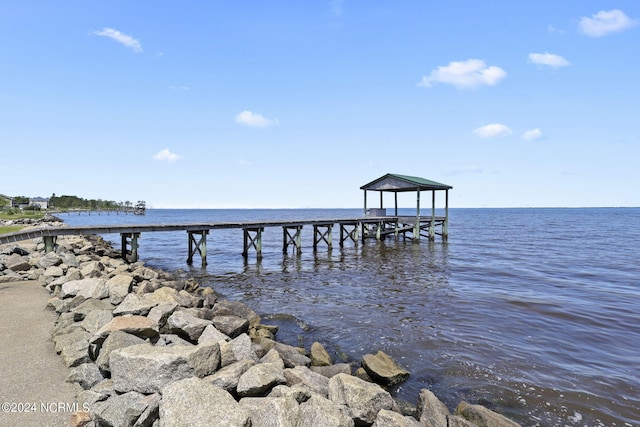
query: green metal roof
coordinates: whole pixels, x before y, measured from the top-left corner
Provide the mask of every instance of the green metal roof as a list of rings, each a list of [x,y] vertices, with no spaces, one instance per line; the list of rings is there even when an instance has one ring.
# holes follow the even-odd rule
[[[419,177],[395,174],[389,173],[371,182],[360,187],[362,190],[400,192],[405,191],[430,190],[446,190],[454,188],[451,186],[423,178]]]

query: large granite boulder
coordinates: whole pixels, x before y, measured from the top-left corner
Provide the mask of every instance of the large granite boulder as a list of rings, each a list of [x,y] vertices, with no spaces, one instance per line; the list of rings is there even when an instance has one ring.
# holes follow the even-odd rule
[[[519,427],[521,425],[481,405],[475,405],[462,401],[457,407],[453,415],[459,416],[479,426],[486,427]]]
[[[115,395],[106,400],[96,402],[91,405],[90,413],[91,417],[98,426],[120,426],[127,427],[148,425],[149,427],[158,416],[158,412],[160,397],[158,394],[146,395],[133,391],[120,395]],[[149,416],[142,420],[140,418],[145,411],[152,412],[155,408],[155,416]]]
[[[313,395],[307,400],[299,405],[299,426],[312,426],[335,427],[354,427],[354,421],[350,416],[345,408],[337,405],[330,400],[317,395]]]
[[[213,323],[209,320],[202,319],[184,311],[180,310],[175,312],[167,319],[166,327],[173,333],[175,333],[182,337],[191,341],[197,341],[205,328]]]
[[[347,407],[350,415],[357,424],[373,424],[379,411],[383,409],[391,410],[393,404],[393,400],[390,394],[378,385],[373,383],[369,383],[356,377],[345,374],[339,374],[329,379],[328,395],[331,401],[338,405],[343,405]]]
[[[372,427],[423,427],[420,423],[413,418],[408,416],[405,416],[390,410],[382,409],[378,413]],[[446,425],[443,427],[447,427]]]
[[[293,427],[298,425],[298,403],[295,399],[288,397],[266,397],[262,398],[252,397],[247,397],[240,400],[240,407],[247,410],[250,415],[251,423],[251,427],[256,427],[289,426]]]
[[[228,392],[201,379],[195,378],[188,378],[171,383],[162,389],[162,398],[159,409],[161,422],[160,427],[211,426],[246,427],[251,426],[250,416],[247,410],[239,405]]]
[[[286,379],[283,372],[282,366],[278,363],[262,363],[251,367],[240,377],[237,387],[237,393],[240,397],[265,396],[275,385],[286,384]]]
[[[109,365],[115,390],[119,392],[137,391],[144,394],[160,392],[164,386],[174,381],[195,376],[202,377],[213,374],[220,364],[219,347],[217,343],[210,343],[196,346],[192,345],[180,345],[155,347],[149,344],[144,344],[129,346],[112,351],[109,358]]]
[[[222,368],[217,371],[213,374],[203,378],[212,384],[222,388],[233,394],[237,393],[237,387],[241,376],[250,368],[255,365],[254,361],[248,359],[244,359]]]
[[[447,427],[448,423],[447,418],[450,414],[448,409],[429,389],[422,389],[419,395],[417,406],[417,415],[420,422],[423,427]]]
[[[362,366],[370,377],[376,382],[386,386],[391,386],[400,383],[408,378],[410,374],[407,370],[401,367],[387,354],[382,351],[378,351],[375,355],[369,354],[365,355],[362,360]]]
[[[108,323],[98,330],[91,339],[91,344],[101,344],[113,331],[120,330],[143,338],[156,337],[159,335],[158,326],[153,320],[143,316],[137,316],[119,316],[115,317]]]
[[[103,343],[100,350],[96,363],[101,371],[109,371],[109,359],[111,352],[118,349],[135,345],[145,344],[145,340],[141,338],[123,331],[118,330],[111,333]]]

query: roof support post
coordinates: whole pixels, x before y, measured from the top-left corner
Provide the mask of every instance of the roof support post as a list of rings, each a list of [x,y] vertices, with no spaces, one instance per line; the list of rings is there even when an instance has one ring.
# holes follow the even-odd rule
[[[414,230],[414,237],[413,242],[419,242],[420,236],[420,229],[421,231],[420,222],[420,190],[418,187],[417,192],[417,199],[416,218],[416,222]]]
[[[380,197],[380,209],[383,209],[383,192],[381,191],[379,191]]]
[[[395,212],[394,216],[398,217],[398,199],[397,194],[398,196],[397,190],[395,193],[394,191],[395,207]]]
[[[429,228],[429,240],[435,240],[435,190],[432,190],[432,211],[431,220]]]
[[[445,220],[443,224],[442,235],[443,240],[447,241],[448,237],[448,219],[449,215],[448,198],[448,193],[449,189],[445,190]]]
[[[367,190],[364,190],[364,216],[368,215],[367,214]]]

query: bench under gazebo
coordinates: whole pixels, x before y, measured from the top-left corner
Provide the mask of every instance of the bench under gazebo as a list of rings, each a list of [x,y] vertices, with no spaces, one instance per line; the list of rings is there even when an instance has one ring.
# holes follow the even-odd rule
[[[368,236],[380,239],[389,234],[397,235],[402,234],[405,238],[409,232],[415,241],[419,240],[421,235],[433,240],[436,234],[440,234],[445,241],[448,236],[448,191],[454,187],[449,185],[418,177],[389,173],[360,187],[364,192],[364,212],[367,217],[380,219],[379,225],[372,228],[364,228],[363,233],[363,238]],[[398,216],[398,192],[416,192],[416,216]],[[425,216],[421,215],[421,195],[422,191],[431,191],[431,215]],[[445,197],[444,216],[436,216],[436,191],[445,191]],[[388,215],[384,204],[383,195],[386,191],[394,194],[395,207],[393,215]],[[368,208],[367,193],[370,191],[378,191],[380,200],[379,208]],[[436,231],[439,226],[440,232]]]

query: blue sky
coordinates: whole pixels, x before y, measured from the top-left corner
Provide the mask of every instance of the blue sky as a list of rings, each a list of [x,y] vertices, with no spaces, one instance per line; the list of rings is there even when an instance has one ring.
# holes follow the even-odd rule
[[[221,208],[361,207],[361,186],[388,172],[418,176],[452,185],[451,207],[640,206],[640,128],[640,3],[635,0],[441,1],[324,0],[320,1],[23,1],[0,4],[0,194],[32,196],[67,195],[121,201],[146,200],[152,207]],[[415,195],[401,195],[399,204],[413,207]]]

